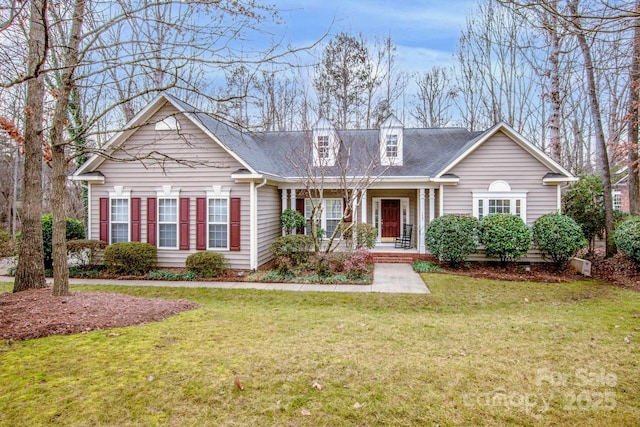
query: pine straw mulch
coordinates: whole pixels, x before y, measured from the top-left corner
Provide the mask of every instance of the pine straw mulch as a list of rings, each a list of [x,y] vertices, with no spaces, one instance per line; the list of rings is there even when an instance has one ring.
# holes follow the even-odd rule
[[[72,293],[68,296],[58,297],[52,295],[50,287],[13,293],[0,293],[0,339],[9,340],[23,340],[54,335],[64,335],[87,332],[96,330],[136,325],[162,320],[180,312],[197,308],[199,304],[184,300],[167,300],[143,298],[114,293],[100,292],[82,292]]]

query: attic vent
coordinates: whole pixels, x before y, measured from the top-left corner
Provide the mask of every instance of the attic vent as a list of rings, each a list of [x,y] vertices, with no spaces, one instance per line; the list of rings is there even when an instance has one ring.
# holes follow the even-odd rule
[[[168,117],[167,117],[161,121],[156,123],[155,128],[156,131],[180,130],[180,125],[178,121],[175,117],[171,116],[170,116]]]

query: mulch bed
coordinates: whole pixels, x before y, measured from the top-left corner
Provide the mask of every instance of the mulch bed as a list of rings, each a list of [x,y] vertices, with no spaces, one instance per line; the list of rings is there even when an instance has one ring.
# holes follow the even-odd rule
[[[199,307],[196,303],[183,300],[166,300],[142,298],[115,293],[93,292],[80,292],[62,297],[52,296],[50,287],[13,293],[0,293],[0,339],[9,340],[22,340],[53,335],[65,335],[103,329],[136,325],[161,320],[178,313]]]

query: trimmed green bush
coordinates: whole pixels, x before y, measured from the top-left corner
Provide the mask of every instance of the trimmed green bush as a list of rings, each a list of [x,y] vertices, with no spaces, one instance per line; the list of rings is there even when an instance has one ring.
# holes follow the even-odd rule
[[[209,251],[203,251],[201,252],[197,252],[188,256],[185,263],[187,269],[196,273],[198,277],[209,278],[214,278],[219,276],[225,272],[229,267],[229,263],[223,254]]]
[[[583,235],[581,227],[571,217],[562,214],[558,212],[545,215],[537,219],[533,226],[533,241],[541,251],[544,258],[552,260],[556,269],[563,268],[576,253],[587,245],[587,242]]]
[[[492,214],[487,216],[480,222],[479,233],[480,242],[485,248],[486,257],[500,259],[501,263],[514,262],[527,253],[531,246],[531,231],[520,217],[512,214]]]
[[[13,255],[13,247],[11,237],[11,233],[4,230],[0,230],[0,258],[7,257]]]
[[[289,259],[291,263],[295,266],[308,262],[310,252],[314,249],[314,241],[311,235],[286,235],[277,239],[272,243],[270,248],[275,260],[278,265],[281,259]]]
[[[122,242],[107,246],[104,252],[104,263],[110,273],[128,275],[143,275],[156,268],[157,264],[157,248],[147,243],[137,242]]]
[[[620,224],[615,231],[614,236],[614,241],[618,248],[636,263],[640,266],[640,216],[631,216]]]
[[[563,206],[562,211],[567,215],[574,219],[580,226],[585,237],[592,246],[592,250],[595,238],[603,232],[605,227],[605,215],[602,178],[596,175],[582,175],[578,181],[570,185],[568,189],[564,192],[562,199]]]
[[[434,219],[429,225],[425,234],[425,239],[426,245],[430,252],[440,260],[454,266],[466,260],[469,255],[476,252],[478,245],[477,232],[479,223],[475,217],[462,214],[449,214]]]
[[[53,218],[52,214],[44,214],[42,217],[42,233],[43,241],[44,263],[45,269],[53,269],[52,248]],[[69,240],[84,239],[85,235],[83,223],[79,220],[70,218],[66,218],[66,239]]]
[[[341,228],[342,236],[347,242],[348,247],[351,248],[353,243],[353,236],[355,233],[356,241],[355,249],[362,249],[360,248],[372,249],[375,247],[377,236],[377,228],[369,224],[363,223],[351,224],[353,223],[342,223]]]
[[[287,234],[291,234],[293,230],[306,226],[306,219],[301,213],[296,210],[289,209],[285,209],[281,216],[281,227],[284,228]]]

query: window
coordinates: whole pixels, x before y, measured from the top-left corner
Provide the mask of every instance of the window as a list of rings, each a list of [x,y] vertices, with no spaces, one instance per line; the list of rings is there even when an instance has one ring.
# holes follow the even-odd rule
[[[622,193],[617,190],[612,191],[613,209],[618,211],[622,211]]]
[[[321,135],[317,137],[317,141],[318,157],[320,159],[327,159],[330,157],[329,146],[329,136],[327,135]]]
[[[162,248],[178,248],[178,198],[158,198],[158,246]]]
[[[394,134],[390,135],[387,135],[386,140],[386,156],[389,158],[394,158],[398,157],[398,135]]]
[[[325,231],[324,236],[329,237],[331,236],[341,221],[343,214],[343,199],[339,198],[332,198],[328,199],[324,199],[321,201],[315,201],[316,207],[318,203],[322,203],[322,208],[320,218],[316,218],[319,228]],[[306,198],[305,201],[305,216],[307,223],[305,227],[305,234],[310,235],[311,233],[311,217],[314,204],[311,199]]]
[[[526,204],[527,192],[512,192],[509,184],[504,181],[494,181],[489,187],[489,191],[473,191],[473,215],[480,220],[488,215],[498,213],[510,213],[521,217],[526,223]]]
[[[208,198],[208,248],[224,249],[228,249],[228,238],[229,198]]]
[[[110,198],[110,222],[111,226],[110,229],[111,235],[110,242],[112,243],[128,242],[129,240],[130,219],[129,202],[129,198]]]

